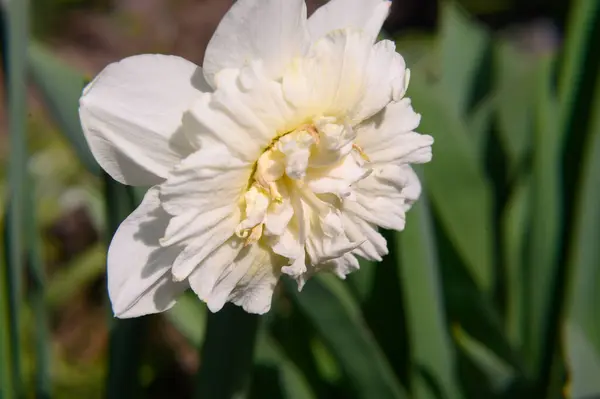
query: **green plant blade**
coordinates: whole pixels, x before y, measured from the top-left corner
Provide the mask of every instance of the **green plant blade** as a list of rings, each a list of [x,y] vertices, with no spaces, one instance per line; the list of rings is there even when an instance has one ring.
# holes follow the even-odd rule
[[[33,43],[29,45],[28,53],[31,77],[35,85],[39,90],[43,98],[45,105],[49,108],[50,114],[72,146],[83,165],[92,173],[99,175],[101,171],[90,151],[83,134],[78,113],[79,101],[85,82],[83,76],[59,60],[47,49],[40,44]]]
[[[456,328],[453,334],[460,349],[465,355],[469,357],[472,362],[477,365],[479,370],[484,373],[491,386],[492,392],[499,394],[507,391],[509,386],[515,377],[515,370],[499,358],[484,345],[471,337],[460,328]]]
[[[106,269],[106,250],[105,246],[99,244],[88,249],[67,265],[54,273],[48,283],[46,299],[49,307],[54,310],[61,307],[77,294],[82,288],[87,286],[92,282],[104,274]]]
[[[253,356],[259,321],[259,316],[247,313],[241,308],[230,303],[216,313],[208,313],[206,334],[201,353],[202,363],[197,375],[197,381],[196,398],[201,399],[205,398],[226,399],[243,395],[249,387],[253,361]]]
[[[405,394],[395,378],[394,374],[379,347],[361,317],[359,308],[343,283],[332,276],[317,276],[308,282],[301,293],[297,292],[296,283],[288,279],[283,280],[288,293],[298,305],[301,310],[312,323],[347,377],[354,393],[357,398],[404,398]]]
[[[547,58],[541,63],[538,75],[536,121],[536,127],[534,135],[534,143],[532,181],[531,237],[524,281],[528,284],[527,290],[529,294],[525,317],[528,321],[527,335],[525,336],[524,347],[530,367],[536,374],[544,361],[541,357],[550,355],[542,349],[548,333],[548,323],[552,311],[552,293],[558,269],[559,239],[562,218],[560,177],[560,148],[561,142],[559,136],[557,102],[551,90],[551,76],[554,63],[552,58]]]
[[[371,267],[372,277],[367,299],[361,303],[364,319],[392,369],[401,383],[408,386],[410,378],[409,355],[409,345],[407,328],[405,304],[403,300],[402,285],[400,276],[401,272],[398,267],[400,253],[394,245],[395,231],[379,230],[388,243],[389,254],[383,257],[382,262],[366,265]],[[389,312],[393,313],[396,317],[382,318],[380,314]]]
[[[108,370],[106,384],[106,397],[115,399],[136,397],[140,392],[139,368],[141,364],[142,347],[144,339],[144,328],[146,324],[146,318],[127,319],[123,320],[113,318],[111,313],[109,324],[109,349]],[[110,234],[109,239],[114,234],[120,224],[138,205],[132,188],[121,185],[105,174],[105,180],[107,215],[107,224]]]
[[[415,109],[424,114],[419,131],[432,135],[436,139],[433,146],[434,160],[425,169],[425,188],[429,193],[433,206],[450,238],[463,259],[477,285],[485,292],[490,292],[493,283],[492,254],[492,212],[490,187],[478,163],[477,150],[467,134],[468,126],[448,109],[439,90],[426,84],[421,77],[415,76],[409,93],[414,102]]]
[[[442,2],[441,11],[440,45],[441,55],[441,88],[448,101],[448,106],[458,115],[464,114],[473,104],[478,88],[481,84],[482,64],[486,55],[487,49],[490,44],[490,38],[487,32],[468,18],[465,12],[454,2]]]
[[[404,295],[410,337],[413,368],[413,373],[426,374],[436,382],[438,389],[444,392],[444,397],[449,399],[462,397],[456,383],[454,365],[455,361],[450,339],[447,332],[447,326],[438,266],[436,256],[437,256],[428,207],[423,197],[409,213],[406,229],[402,233],[397,234],[396,245],[401,255],[399,265],[401,272],[402,291]],[[435,398],[434,389],[426,385],[424,378],[415,379],[414,393],[417,398]]]
[[[20,330],[21,322],[20,318],[23,283],[23,273],[26,245],[24,240],[27,206],[25,193],[27,189],[27,161],[28,157],[26,145],[27,93],[26,75],[27,71],[27,55],[29,2],[24,0],[5,3],[8,43],[6,69],[8,96],[9,154],[9,164],[8,179],[10,202],[6,219],[5,243],[7,291],[3,295],[7,301],[9,318],[7,326],[9,339],[9,353],[10,365],[2,366],[10,368],[10,381],[5,391],[8,397],[22,397],[26,394],[22,378],[21,341]]]
[[[30,303],[35,321],[34,335],[36,360],[35,365],[35,397],[39,399],[51,399],[50,355],[51,351],[50,344],[49,321],[48,306],[46,300],[46,282],[43,258],[41,252],[41,241],[39,235],[39,228],[37,220],[37,211],[35,206],[34,189],[33,183],[30,179],[29,189],[26,200],[28,211],[25,217],[25,233],[27,249],[27,263],[29,271],[30,280],[29,295]]]
[[[580,192],[579,192],[572,238],[572,250],[569,261],[572,272],[571,284],[569,292],[570,302],[568,310],[568,321],[566,330],[568,361],[572,376],[571,393],[574,397],[586,397],[600,394],[600,381],[597,377],[600,372],[600,325],[598,321],[598,303],[600,303],[600,267],[600,247],[597,240],[600,235],[600,204],[598,200],[600,196],[600,114],[596,113],[592,122],[590,141],[584,158]],[[596,86],[596,98],[594,104],[596,108],[600,105],[600,81]]]
[[[257,342],[255,366],[255,374],[252,386],[250,397],[259,399],[267,397],[272,398],[280,397],[288,399],[316,399],[317,397],[312,390],[305,377],[296,366],[296,365],[287,358],[284,353],[275,340],[265,332],[259,334]],[[257,373],[256,368],[261,371]]]
[[[502,41],[497,43],[494,50],[495,90],[497,97],[497,105],[495,112],[497,118],[499,138],[507,155],[507,161],[510,175],[514,175],[523,164],[527,152],[531,146],[534,117],[535,89],[535,63],[531,58],[521,53],[510,43]]]
[[[165,315],[171,324],[193,345],[197,348],[201,348],[204,341],[206,329],[207,309],[194,293],[188,291],[181,295],[174,307],[168,310]]]
[[[531,222],[529,219],[530,215],[528,211],[531,207],[531,186],[528,178],[524,177],[516,185],[512,197],[508,200],[503,217],[502,233],[504,237],[504,248],[506,263],[506,281],[508,294],[506,321],[508,338],[518,350],[522,349],[527,322],[525,317],[526,313],[524,309],[528,295],[526,277],[524,273],[525,267],[526,240],[529,226]]]

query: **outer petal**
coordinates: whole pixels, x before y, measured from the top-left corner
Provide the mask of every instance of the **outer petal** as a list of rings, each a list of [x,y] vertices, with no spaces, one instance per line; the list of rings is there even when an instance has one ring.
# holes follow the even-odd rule
[[[160,55],[138,55],[109,65],[86,87],[80,100],[80,117],[84,133],[93,154],[100,165],[116,180],[122,183],[134,185],[152,185],[161,182],[166,176],[170,168],[190,152],[191,148],[180,129],[182,114],[201,92],[210,90],[203,77],[201,69],[194,64],[179,57]]]
[[[377,227],[372,224],[365,221],[350,212],[344,212],[342,219],[344,223],[344,228],[349,239],[355,241],[366,240],[357,248],[352,252],[368,260],[381,261],[383,256],[388,253],[387,244],[385,238],[377,231]]]
[[[200,209],[192,208],[186,213],[173,217],[166,231],[165,238],[160,242],[169,244],[176,243],[186,247],[173,262],[172,273],[175,280],[181,281],[187,278],[200,263],[232,236],[235,229],[240,220],[240,212],[235,202],[221,207],[204,211]]]
[[[221,21],[206,50],[203,65],[206,79],[214,85],[214,77],[218,71],[228,68],[241,68],[248,61],[260,59],[264,60],[269,75],[274,78],[280,77],[282,71],[289,63],[293,57],[303,54],[309,42],[306,24],[306,6],[304,0],[237,0]]]
[[[420,115],[414,112],[409,98],[405,98],[400,101],[391,103],[381,111],[355,128],[357,133],[356,143],[361,147],[374,164],[396,163],[400,164],[429,162],[432,156],[431,147],[433,140],[431,136],[419,134],[413,131],[418,125],[420,121]]]
[[[163,208],[170,214],[175,216],[184,214],[194,209],[201,213],[205,213],[221,208],[226,204],[237,205],[239,199],[245,191],[252,172],[252,163],[241,161],[233,156],[224,145],[213,143],[196,152],[185,159],[173,169],[165,182],[160,185],[160,195]]]
[[[134,317],[163,311],[171,307],[175,302],[177,296],[188,287],[187,283],[179,283],[172,280],[170,271],[171,266],[181,249],[175,246],[164,248],[160,246],[159,241],[163,234],[170,218],[159,206],[158,193],[157,188],[151,188],[146,195],[142,203],[119,227],[109,247],[107,265],[109,295],[115,315],[122,318]]]
[[[365,94],[355,108],[350,113],[350,117],[353,122],[360,122],[372,116],[383,109],[387,104],[394,100],[399,101],[404,94],[408,83],[408,73],[403,57],[395,51],[395,45],[392,41],[386,40],[382,40],[374,45],[373,50],[370,55],[369,62],[366,69],[366,77]]]
[[[364,30],[374,42],[382,26],[389,13],[391,1],[381,0],[331,0],[315,11],[308,21],[308,27],[312,41],[316,41],[330,32],[338,29],[351,28]]]
[[[278,261],[270,251],[256,244],[245,247],[240,251],[239,246],[232,249],[232,244],[226,243],[222,251],[223,255],[218,259],[211,262],[203,262],[189,278],[190,286],[202,300],[206,301],[210,310],[214,312],[219,311],[228,300],[244,307],[247,312],[263,314],[270,309],[272,294],[278,278],[280,268]]]
[[[414,171],[407,165],[385,164],[387,165],[376,165],[371,175],[356,184],[355,189],[355,201],[344,201],[344,210],[353,217],[388,229],[403,230],[405,225],[405,213],[420,195],[420,184]]]

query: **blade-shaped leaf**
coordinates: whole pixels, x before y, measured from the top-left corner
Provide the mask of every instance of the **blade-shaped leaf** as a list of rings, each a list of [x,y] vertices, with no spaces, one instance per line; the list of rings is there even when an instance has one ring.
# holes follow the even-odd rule
[[[534,141],[532,180],[531,236],[524,280],[528,283],[527,291],[529,304],[526,308],[525,318],[529,321],[523,348],[527,351],[528,361],[533,370],[538,370],[546,361],[541,357],[553,355],[542,350],[544,343],[549,338],[547,329],[549,318],[556,309],[552,309],[552,297],[558,269],[558,257],[560,249],[559,237],[562,217],[560,177],[560,139],[558,125],[558,105],[552,92],[551,78],[554,58],[547,58],[541,63],[538,75],[536,122]]]
[[[78,102],[85,84],[85,80],[81,74],[69,67],[55,57],[50,51],[39,44],[33,43],[29,45],[28,53],[31,78],[39,90],[52,117],[71,144],[80,160],[90,172],[99,175],[100,169],[89,149],[83,134],[78,113]]]
[[[401,255],[399,265],[401,272],[402,291],[404,295],[409,331],[414,372],[425,373],[433,379],[446,398],[460,398],[461,394],[456,384],[454,365],[454,354],[448,334],[437,260],[437,252],[430,219],[429,210],[424,198],[421,198],[409,214],[406,228],[401,234],[397,234],[396,245]],[[423,385],[424,379],[416,379],[415,398],[436,398],[429,387]]]
[[[28,294],[35,322],[34,336],[35,346],[35,397],[42,399],[51,399],[50,355],[51,351],[50,345],[49,318],[48,306],[46,300],[46,282],[43,256],[42,258],[38,221],[34,195],[35,191],[31,178],[26,200],[28,211],[25,217],[25,237],[27,248],[27,262],[30,279]]]
[[[287,291],[298,304],[301,310],[313,324],[346,375],[357,398],[402,398],[406,396],[395,378],[394,374],[373,337],[366,327],[360,315],[360,310],[351,295],[340,281],[331,276],[319,276],[310,280],[303,289],[302,293],[298,293],[295,283],[288,279],[284,280]]]
[[[478,86],[482,84],[480,75],[483,71],[481,67],[486,55],[487,49],[490,44],[490,37],[483,27],[478,25],[467,17],[466,13],[454,2],[442,2],[441,13],[440,43],[441,57],[441,86],[448,102],[448,106],[457,114],[464,114],[473,104]]]
[[[252,369],[254,349],[259,321],[259,315],[247,313],[241,308],[230,303],[217,313],[209,313],[207,319],[207,326],[205,339],[201,354],[202,363],[197,375],[197,386],[196,395],[197,399],[210,398],[230,398],[242,395],[248,390]]]
[[[110,331],[108,370],[106,385],[106,396],[112,398],[129,398],[139,396],[140,388],[139,371],[146,318],[126,319],[116,319],[111,316],[109,321]],[[104,175],[106,193],[107,221],[110,237],[114,234],[120,224],[137,206],[138,202],[134,196],[133,189],[122,185],[113,180],[108,175]]]
[[[584,397],[600,394],[600,381],[597,377],[600,372],[600,329],[598,307],[600,300],[600,267],[600,246],[597,241],[600,236],[600,204],[598,200],[600,196],[600,114],[596,113],[592,122],[590,141],[583,162],[583,171],[578,203],[576,209],[576,219],[572,235],[572,252],[569,261],[573,275],[570,290],[570,304],[568,312],[567,343],[568,357],[572,375],[572,397]],[[595,107],[600,106],[600,80],[596,87]]]
[[[534,120],[535,84],[535,64],[531,58],[521,53],[509,43],[501,41],[496,44],[494,54],[495,80],[495,89],[497,97],[497,106],[495,110],[497,118],[499,137],[507,155],[510,172],[514,174],[524,161],[525,156],[531,145]]]
[[[5,61],[7,96],[8,102],[9,152],[9,165],[8,178],[10,203],[5,221],[4,243],[5,245],[7,290],[1,294],[7,302],[3,305],[8,307],[8,324],[4,328],[8,329],[9,345],[3,349],[9,352],[10,364],[2,366],[10,369],[10,374],[2,373],[11,376],[4,393],[9,397],[25,397],[22,375],[20,318],[23,284],[23,271],[26,243],[24,239],[27,207],[26,195],[27,189],[27,161],[28,157],[26,144],[27,98],[27,85],[26,80],[27,66],[28,18],[29,12],[28,1],[23,1],[12,1],[4,4],[6,16],[8,49]]]
[[[265,332],[261,333],[257,342],[255,366],[255,374],[250,397],[258,399],[268,397],[280,397],[288,399],[312,399],[317,397],[312,390],[307,381],[295,364],[288,359],[275,340]],[[277,393],[270,395],[276,389]]]
[[[527,234],[530,223],[528,211],[531,207],[531,188],[528,178],[523,177],[514,190],[512,196],[506,205],[502,229],[504,237],[504,247],[506,263],[506,272],[508,296],[507,301],[507,334],[511,342],[518,348],[522,348],[524,335],[526,330],[525,306],[528,295],[527,286],[524,273],[525,269],[525,255]]]
[[[484,292],[488,292],[492,285],[492,219],[491,194],[489,185],[478,163],[477,150],[467,134],[468,127],[461,119],[449,110],[438,88],[427,85],[418,75],[412,79],[410,95],[414,101],[415,109],[424,114],[419,131],[432,135],[436,139],[433,147],[434,159],[425,169],[425,189],[429,192],[432,203],[443,223],[444,228],[467,265],[473,278]]]

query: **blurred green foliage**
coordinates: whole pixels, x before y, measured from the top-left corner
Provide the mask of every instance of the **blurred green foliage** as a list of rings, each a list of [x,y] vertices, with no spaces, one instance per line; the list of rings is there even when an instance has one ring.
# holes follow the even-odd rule
[[[139,201],[143,192],[124,187],[103,176],[88,151],[77,120],[77,100],[84,83],[82,76],[59,60],[42,44],[27,39],[26,1],[11,1],[7,9],[9,34],[8,71],[10,142],[8,179],[0,181],[1,203],[5,212],[0,280],[0,398],[188,397],[195,388],[199,397],[299,398],[585,398],[600,395],[600,245],[600,57],[594,45],[600,40],[600,3],[596,0],[573,1],[563,50],[524,53],[502,36],[487,30],[452,3],[443,3],[438,34],[397,37],[398,50],[405,54],[413,74],[409,94],[423,118],[420,130],[435,136],[434,161],[418,170],[424,181],[425,194],[409,214],[404,233],[385,232],[391,252],[380,264],[362,263],[361,269],[343,282],[331,276],[317,276],[300,293],[286,280],[276,293],[272,311],[260,320],[229,306],[216,315],[207,315],[206,307],[189,292],[166,314],[125,321],[113,320],[108,313],[102,280],[106,246],[92,238],[81,243],[64,232],[64,225],[82,221],[63,219],[83,209],[92,229],[108,237]],[[37,114],[26,120],[25,65],[57,128],[51,127]],[[72,338],[83,323],[83,341],[69,351],[64,341]],[[477,12],[491,12],[507,4],[496,0]],[[85,351],[100,347],[84,362]]]

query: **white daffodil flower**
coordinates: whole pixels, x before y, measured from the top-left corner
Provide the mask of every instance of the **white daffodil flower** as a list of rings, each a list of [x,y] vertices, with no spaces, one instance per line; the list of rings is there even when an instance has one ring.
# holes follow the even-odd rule
[[[270,308],[274,289],[282,273],[302,284],[317,271],[330,271],[342,278],[359,267],[356,256],[379,261],[387,252],[386,242],[377,228],[403,230],[406,212],[422,190],[410,164],[429,162],[433,138],[414,132],[421,120],[405,96],[410,74],[391,40],[375,41],[392,2],[380,0],[331,0],[308,18],[304,0],[238,0],[223,18],[208,46],[202,67],[172,55],[137,55],[107,66],[84,91],[80,101],[80,116],[85,136],[97,161],[110,176],[123,184],[151,186],[140,206],[119,226],[108,251],[108,288],[115,316],[125,318],[163,311],[174,305],[177,296],[189,286],[215,313],[229,300],[252,313],[266,313]]]

